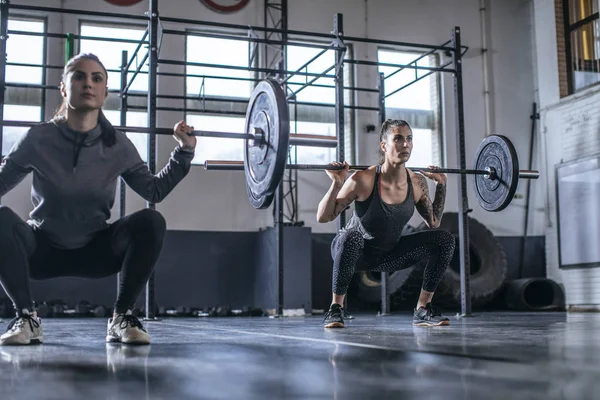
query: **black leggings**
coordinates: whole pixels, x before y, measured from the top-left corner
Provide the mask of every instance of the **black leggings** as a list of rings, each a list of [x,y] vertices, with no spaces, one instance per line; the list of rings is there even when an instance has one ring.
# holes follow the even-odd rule
[[[429,260],[424,272],[423,291],[434,292],[442,278],[453,256],[455,245],[455,240],[452,234],[443,230],[428,230],[402,236],[398,244],[390,252],[380,255],[374,255],[364,249],[367,241],[359,231],[351,229],[339,232],[333,240],[331,248],[333,260],[333,293],[339,295],[345,295],[355,270],[363,270],[391,272],[411,267],[421,260],[427,258]]]
[[[139,211],[118,220],[99,232],[91,242],[84,247],[76,249],[62,249],[51,246],[43,231],[31,227],[26,223],[8,207],[0,206],[0,282],[13,303],[19,315],[23,309],[35,309],[28,279],[41,280],[60,277],[102,278],[121,272],[119,293],[114,306],[116,312],[123,313],[132,308],[143,289],[153,270],[161,250],[166,230],[165,220],[159,212],[149,209]]]

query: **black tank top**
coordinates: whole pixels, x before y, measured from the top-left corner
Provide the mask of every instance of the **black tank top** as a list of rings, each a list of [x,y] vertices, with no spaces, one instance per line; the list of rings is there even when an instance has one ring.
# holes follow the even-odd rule
[[[376,170],[375,180],[372,192],[368,199],[362,202],[358,201],[355,202],[355,212],[348,224],[347,228],[356,227],[362,232],[366,240],[365,245],[371,252],[378,253],[386,252],[392,249],[398,242],[404,227],[414,214],[414,197],[412,184],[408,170],[406,171],[408,187],[406,199],[402,202],[398,204],[387,204],[381,199],[380,192],[380,184],[381,166],[379,165]]]

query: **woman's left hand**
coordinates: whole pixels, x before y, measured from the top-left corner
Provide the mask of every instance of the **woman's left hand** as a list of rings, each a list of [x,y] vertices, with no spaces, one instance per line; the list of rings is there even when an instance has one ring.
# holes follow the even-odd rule
[[[421,174],[434,181],[438,184],[446,184],[446,175],[439,173],[432,172],[420,171]],[[426,168],[430,169],[435,170],[440,168],[436,166],[431,165]]]
[[[197,141],[195,136],[191,134],[195,127],[187,125],[185,121],[179,121],[174,127],[174,133],[173,137],[177,140],[180,145],[182,149],[194,151]]]

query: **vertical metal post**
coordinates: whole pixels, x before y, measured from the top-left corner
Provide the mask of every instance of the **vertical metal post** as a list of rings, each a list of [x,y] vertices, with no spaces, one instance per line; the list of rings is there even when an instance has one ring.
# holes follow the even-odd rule
[[[5,0],[0,2],[0,101],[1,99],[0,108],[0,120],[4,120],[3,116],[4,112],[3,108],[5,95],[6,64],[7,60],[6,47],[8,36],[8,19],[10,0]],[[0,126],[0,159],[2,159],[3,147],[3,126]]]
[[[338,41],[336,48],[335,77],[335,111],[336,135],[338,140],[337,155],[337,159],[341,162],[345,161],[345,148],[344,111],[344,63],[345,47],[343,43],[343,16],[340,12],[334,15],[334,22],[333,33],[336,37]],[[344,210],[339,216],[338,223],[338,230],[344,227],[346,223],[346,215]]]
[[[390,315],[390,298],[388,288],[388,280],[389,274],[386,272],[381,272],[381,315]],[[378,80],[378,94],[379,116],[380,128],[386,119],[385,100],[385,77],[383,73],[379,73]]]
[[[282,180],[277,189],[277,194],[275,206],[276,218],[277,246],[277,306],[276,315],[283,318],[284,302],[284,236],[285,225],[284,216],[284,204],[285,200],[284,185],[284,180]],[[287,31],[287,0],[281,0],[281,40],[283,44],[281,58],[278,67],[279,71],[278,78],[282,80],[285,79],[287,68],[287,40],[288,36]],[[284,91],[287,89],[284,85]]]
[[[127,72],[128,58],[128,51],[124,50],[122,52],[122,60],[120,72],[121,72],[120,81],[120,126],[127,126],[127,95],[126,91],[128,71]],[[120,178],[119,185],[119,192],[120,196],[119,205],[119,218],[123,218],[126,214],[126,190],[124,181]],[[117,295],[119,294],[120,288],[120,282],[121,274],[117,273]]]
[[[461,292],[461,312],[462,316],[471,316],[470,278],[470,253],[468,217],[469,210],[466,175],[460,174],[458,181],[458,202],[459,236],[460,268]],[[455,114],[456,124],[457,152],[459,160],[459,168],[466,169],[464,113],[461,46],[460,27],[455,27],[453,32],[452,39],[454,49],[453,54],[453,62],[455,71],[454,78]]]
[[[157,84],[158,52],[158,22],[159,18],[158,7],[158,0],[150,0],[150,8],[148,18],[149,53],[147,111],[148,128],[156,128],[157,112],[156,108]],[[155,300],[155,275],[153,271],[146,285],[145,320],[151,320],[156,319]],[[156,174],[156,161],[157,157],[156,150],[156,135],[152,133],[148,133],[148,166],[151,173]],[[155,209],[155,204],[148,202],[147,208]]]

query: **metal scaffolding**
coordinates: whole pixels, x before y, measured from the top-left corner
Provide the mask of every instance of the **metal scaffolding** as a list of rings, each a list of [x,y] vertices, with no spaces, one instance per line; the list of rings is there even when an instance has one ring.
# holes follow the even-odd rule
[[[213,78],[256,82],[265,77],[275,77],[285,86],[288,93],[296,93],[309,85],[335,88],[335,105],[314,104],[296,101],[295,96],[289,95],[289,103],[293,105],[315,105],[335,108],[336,135],[338,140],[337,161],[345,161],[344,109],[379,111],[381,122],[385,117],[385,98],[434,72],[453,73],[458,157],[461,169],[466,168],[464,125],[464,109],[462,89],[462,57],[465,47],[461,45],[460,29],[455,27],[451,40],[441,45],[434,45],[344,36],[342,14],[335,14],[331,33],[288,30],[287,0],[264,0],[264,26],[249,26],[179,18],[161,17],[158,11],[158,0],[148,0],[149,9],[146,15],[137,15],[12,4],[10,0],[3,0],[0,4],[0,93],[3,99],[6,87],[28,87],[47,90],[56,90],[57,86],[7,83],[5,79],[6,65],[32,66],[28,64],[6,63],[6,41],[9,35],[8,18],[12,11],[71,14],[83,15],[87,18],[100,17],[115,20],[145,22],[148,27],[143,39],[135,42],[139,45],[130,59],[125,51],[122,55],[120,89],[112,92],[119,92],[121,99],[121,124],[126,125],[126,110],[145,109],[148,114],[148,128],[156,128],[156,111],[165,110],[185,112],[243,114],[242,112],[157,106],[157,98],[174,98],[188,100],[188,96],[163,95],[158,93],[157,82],[158,76],[174,76],[187,77],[191,74],[158,71],[160,64],[199,66],[247,70],[255,73],[255,78],[217,77]],[[251,49],[248,68],[216,64],[196,63],[159,58],[159,49],[162,35],[195,35],[247,41]],[[416,60],[408,64],[385,64],[374,61],[345,59],[346,44],[351,42],[390,46],[396,48],[416,48],[425,52],[420,58],[438,51],[452,54],[452,62],[438,67],[417,66]],[[283,237],[286,218],[291,223],[298,223],[297,170],[290,169],[278,190],[274,219],[278,234],[277,246],[278,280],[277,315],[283,315]],[[470,295],[469,242],[467,215],[469,211],[466,189],[466,177],[462,176],[459,182],[459,221],[461,284],[461,310],[463,315],[471,315]],[[289,45],[335,50],[335,64],[321,74],[287,70],[286,48]],[[378,75],[377,88],[344,86],[344,64],[370,67],[391,66],[399,69],[387,76]],[[148,90],[146,107],[127,105],[128,97],[147,95],[128,92],[132,79],[128,81],[129,71],[139,51],[145,45],[149,46],[145,58],[148,62],[148,71],[141,71],[141,66],[137,68],[134,75],[147,74]],[[428,72],[408,84],[386,95],[384,89],[384,79],[404,69],[410,69]],[[344,105],[344,90],[378,93],[378,104],[371,106]],[[201,27],[217,27],[245,33],[246,38],[239,35],[169,29],[161,29],[164,23]],[[157,318],[154,275],[146,286],[145,317],[152,320]],[[148,134],[148,165],[151,172],[156,173],[157,154],[155,134]],[[2,148],[2,126],[26,126],[18,121],[5,121],[0,106],[0,155]],[[389,300],[384,279],[382,275],[382,311],[389,311]],[[41,35],[45,37],[66,38],[68,34],[50,33],[15,32],[26,35]],[[126,214],[124,185],[120,187],[120,217]],[[312,80],[305,84],[289,81],[293,75],[311,76]],[[109,39],[69,34],[74,39],[107,40],[131,42],[124,39]],[[319,77],[334,78],[335,86],[316,83]],[[338,229],[345,226],[345,216],[342,212],[338,221]],[[210,101],[243,102],[243,100],[210,98]],[[315,44],[319,39],[329,39],[333,45]],[[290,198],[289,215],[285,216],[285,201]],[[263,44],[262,57],[257,56],[258,44]],[[44,68],[63,68],[57,65],[35,65]],[[147,207],[154,208],[154,204],[148,202]]]

